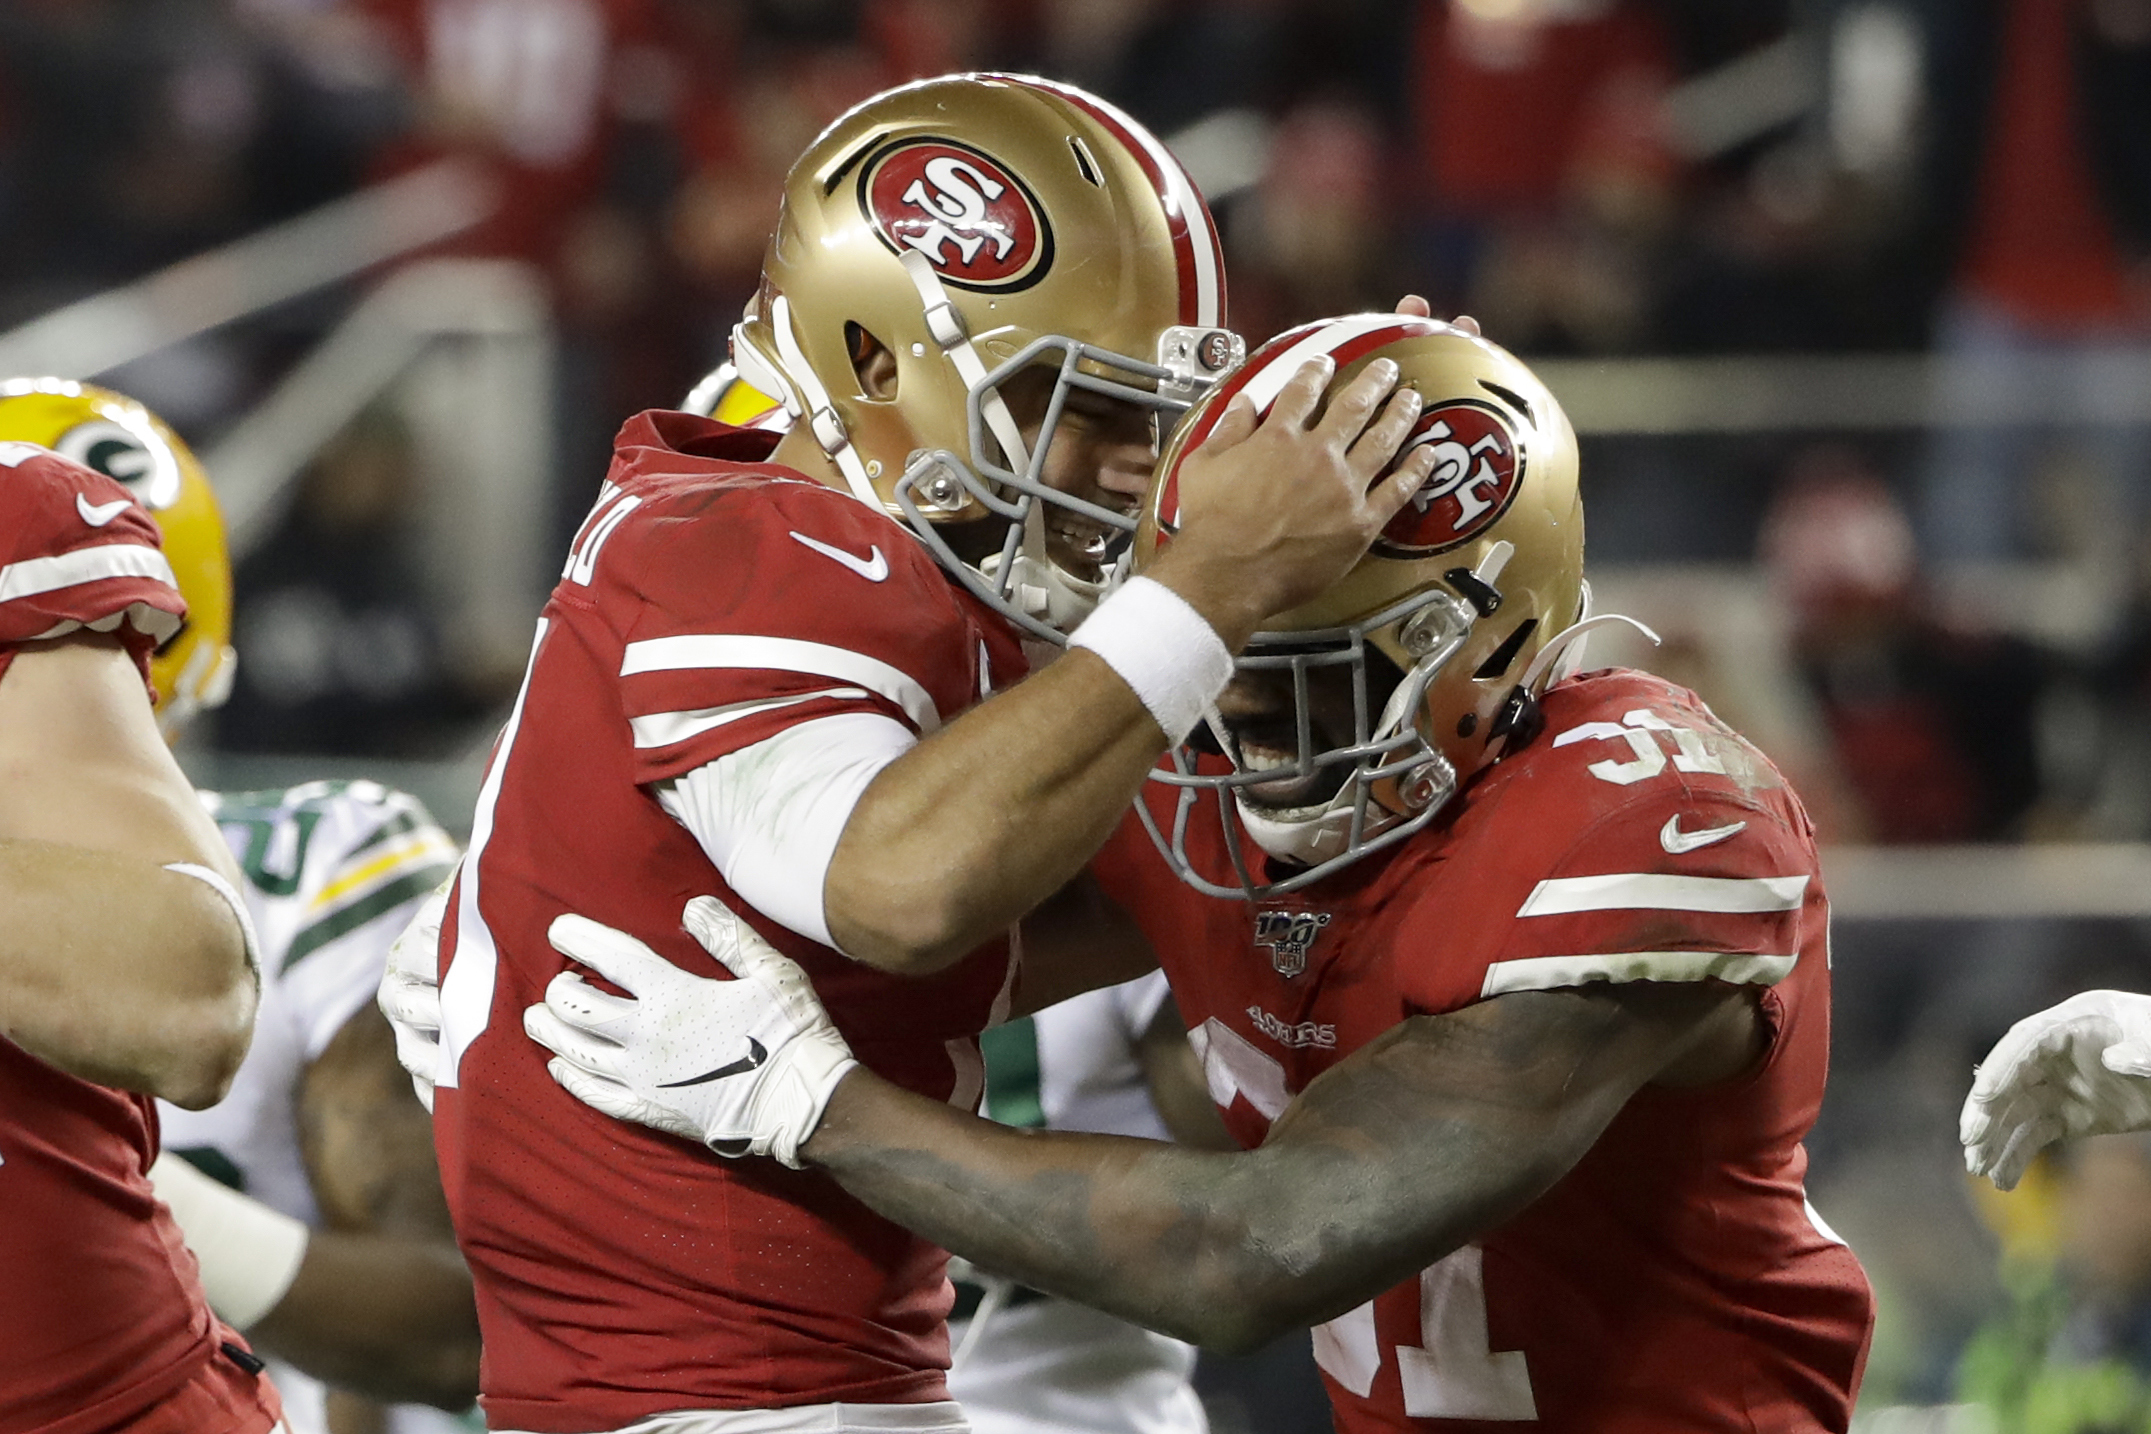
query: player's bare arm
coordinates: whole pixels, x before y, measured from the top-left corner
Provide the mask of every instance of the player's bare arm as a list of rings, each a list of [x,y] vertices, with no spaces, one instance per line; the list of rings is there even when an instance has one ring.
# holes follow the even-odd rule
[[[203,1108],[221,1096],[247,1049],[257,992],[242,927],[232,907],[207,883],[163,868],[181,862],[239,881],[224,844],[159,735],[137,670],[116,638],[84,633],[23,647],[0,682],[0,904],[10,917],[0,938],[0,1033],[63,1070],[101,1084],[153,1094],[190,1108]]]
[[[1713,985],[1511,994],[1448,1015],[1412,1018],[1313,1084],[1284,1112],[1259,1150],[1222,1156],[1135,1141],[1011,1132],[911,1096],[859,1070],[844,1079],[801,1154],[875,1209],[997,1272],[1217,1349],[1250,1350],[1288,1330],[1334,1317],[1516,1215],[1572,1168],[1638,1088],[1659,1078],[1724,1079],[1758,1054],[1748,994]]]
[[[309,1068],[300,1095],[300,1146],[326,1226],[312,1234],[292,1288],[248,1334],[258,1344],[337,1388],[332,1398],[360,1395],[385,1402],[424,1402],[455,1411],[469,1407],[478,1391],[479,1334],[470,1276],[455,1245],[441,1188],[428,1116],[396,1060],[393,1034],[381,1012],[369,1005],[353,1015]]]
[[[1579,1161],[1633,1094],[1647,1084],[1706,1085],[1751,1069],[1767,1043],[1751,990],[1715,983],[1649,983],[1503,995],[1447,1014],[1409,1018],[1315,1081],[1280,1115],[1260,1149],[1225,1156],[1129,1139],[1011,1130],[899,1089],[851,1062],[800,970],[715,902],[698,898],[685,912],[688,929],[741,980],[717,981],[680,972],[628,935],[570,916],[554,923],[553,944],[629,993],[614,997],[564,973],[526,1015],[526,1031],[557,1055],[549,1069],[570,1091],[607,1113],[700,1140],[724,1154],[771,1153],[795,1165],[821,1167],[874,1210],[992,1271],[1215,1348],[1250,1349],[1288,1329],[1329,1319],[1500,1225],[1536,1200]],[[682,1079],[758,1045],[761,1061],[720,1081]]]
[[[898,758],[868,785],[836,845],[824,888],[824,913],[835,944],[852,957],[888,970],[925,972],[958,960],[1072,878],[1124,811],[1168,741],[1141,698],[1106,661],[1079,646],[1050,667],[973,710]],[[1355,562],[1394,512],[1424,480],[1433,458],[1420,450],[1388,471],[1419,410],[1416,393],[1394,393],[1395,366],[1377,363],[1321,406],[1333,367],[1326,358],[1306,364],[1259,423],[1251,404],[1235,404],[1183,468],[1183,528],[1147,576],[1184,599],[1231,650],[1241,647],[1263,619],[1321,590]]]
[[[1137,1041],[1136,1052],[1153,1104],[1175,1142],[1203,1150],[1230,1151],[1239,1149],[1211,1099],[1202,1065],[1191,1046],[1176,1002],[1169,994]]]
[[[1086,870],[1022,919],[1020,930],[1021,959],[1012,996],[1011,1017],[1028,1015],[1077,995],[1136,978],[1158,968],[1158,958],[1140,928],[1124,909],[1105,895],[1094,877]]]

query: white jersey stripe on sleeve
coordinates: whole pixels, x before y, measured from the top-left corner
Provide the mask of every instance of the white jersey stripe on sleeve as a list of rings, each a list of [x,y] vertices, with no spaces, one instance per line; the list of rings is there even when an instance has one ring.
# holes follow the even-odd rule
[[[1759,913],[1797,910],[1802,903],[1809,875],[1749,878],[1721,878],[1642,873],[1623,873],[1594,876],[1552,879],[1540,881],[1517,912],[1518,917],[1541,916],[1623,909],[1648,909],[1727,913]]]
[[[163,552],[144,544],[124,542],[100,544],[57,555],[28,559],[0,567],[0,603],[74,586],[127,577],[150,578],[177,588],[177,580]]]
[[[871,695],[863,688],[847,687],[830,689],[783,698],[743,702],[701,709],[650,714],[629,719],[634,747],[644,750],[672,745],[731,722],[759,713],[778,709],[821,698],[840,699],[863,699]]]
[[[1490,964],[1480,992],[1483,999],[1511,992],[1568,988],[1596,982],[1618,983],[1639,981],[1690,982],[1711,979],[1737,984],[1773,985],[1787,976],[1796,964],[1797,954],[1743,954],[1700,951],[1651,951],[1527,958]]]
[[[924,686],[897,668],[866,655],[829,645],[791,638],[729,634],[686,634],[631,642],[625,649],[620,675],[626,677],[644,673],[692,669],[736,669],[789,671],[825,677],[864,688],[896,704],[922,733],[934,732],[942,724],[938,710]]]

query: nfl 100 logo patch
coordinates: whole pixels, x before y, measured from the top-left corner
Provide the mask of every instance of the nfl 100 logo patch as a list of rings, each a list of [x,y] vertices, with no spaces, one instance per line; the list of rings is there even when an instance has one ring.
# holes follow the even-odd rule
[[[1257,912],[1254,944],[1269,948],[1271,963],[1278,974],[1288,979],[1298,976],[1305,970],[1310,949],[1321,932],[1332,920],[1331,913],[1307,911],[1268,910]]]

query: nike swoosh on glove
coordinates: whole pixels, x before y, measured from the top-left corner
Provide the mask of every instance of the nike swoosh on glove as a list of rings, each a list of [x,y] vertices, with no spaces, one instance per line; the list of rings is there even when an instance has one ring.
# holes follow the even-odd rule
[[[448,894],[454,879],[454,872],[426,898],[403,931],[392,944],[377,996],[377,1004],[393,1028],[398,1062],[411,1077],[416,1095],[429,1112],[433,1109],[435,1081],[440,1055],[441,1004],[437,973],[439,936]]]
[[[2058,1139],[2151,1129],[2151,996],[2112,991],[2089,991],[2016,1023],[1979,1066],[1959,1120],[1968,1171],[1989,1176],[2000,1190],[2012,1190],[2038,1151]]]
[[[627,993],[623,998],[598,990],[573,971],[564,971],[547,986],[545,1000],[525,1010],[525,1032],[555,1055],[547,1069],[564,1089],[601,1113],[702,1143],[723,1157],[765,1153],[797,1169],[799,1148],[813,1132],[837,1083],[858,1063],[819,1003],[804,972],[713,897],[697,897],[683,910],[683,926],[735,979],[708,978],[684,971],[626,933],[576,915],[559,916],[549,928],[549,940],[560,953],[596,971]]]

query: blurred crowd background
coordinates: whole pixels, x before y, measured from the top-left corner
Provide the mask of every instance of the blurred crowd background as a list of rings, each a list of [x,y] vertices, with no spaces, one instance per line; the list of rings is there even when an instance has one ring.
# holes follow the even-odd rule
[[[1812,1143],[1814,1201],[1865,1256],[1885,1302],[1862,1418],[1880,1428],[2151,1429],[2151,1147],[2118,1141],[2040,1170],[2026,1195],[1977,1199],[1956,1162],[1953,1119],[1974,1059],[2010,1021],[2084,985],[2151,986],[2151,166],[2151,0],[547,0],[7,0],[0,4],[0,368],[75,367],[156,407],[207,457],[235,518],[239,690],[186,760],[218,786],[361,771],[414,787],[455,824],[521,664],[531,616],[628,413],[677,402],[712,364],[753,284],[786,165],[838,112],[895,81],[949,70],[1014,67],[1080,82],[1166,136],[1211,196],[1226,237],[1233,325],[1255,340],[1299,320],[1424,295],[1540,365],[1582,431],[1593,579],[1603,606],[1636,613],[1665,639],[1601,651],[1685,680],[1775,755],[1807,795],[1837,862],[1837,1054],[1831,1106]],[[1283,1402],[1245,1368],[1219,1398],[1222,1426],[1276,1427]]]

